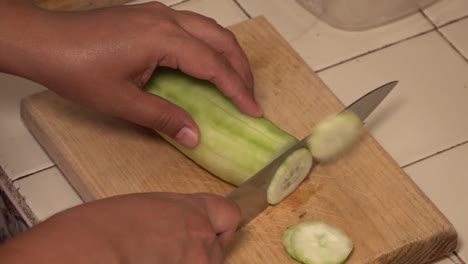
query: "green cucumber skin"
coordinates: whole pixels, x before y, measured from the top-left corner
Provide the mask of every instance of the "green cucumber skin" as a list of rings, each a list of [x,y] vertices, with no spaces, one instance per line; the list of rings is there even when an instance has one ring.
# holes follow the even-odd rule
[[[176,70],[165,68],[158,68],[145,87],[146,91],[160,96],[179,106],[188,112],[197,124],[201,134],[199,145],[191,149],[183,146],[166,136],[161,135],[180,151],[204,168],[216,176],[232,184],[238,186],[256,173],[287,148],[297,142],[296,138],[279,128],[265,117],[257,118],[241,113],[234,104],[209,82],[193,78]]]

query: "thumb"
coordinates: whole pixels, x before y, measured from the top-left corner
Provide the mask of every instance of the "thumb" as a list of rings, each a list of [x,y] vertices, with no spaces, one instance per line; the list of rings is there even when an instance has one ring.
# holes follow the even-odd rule
[[[223,197],[214,194],[206,193],[196,193],[191,195],[196,198],[201,200],[200,204],[204,205],[205,212],[211,224],[218,236],[219,241],[223,249],[226,249],[231,241],[233,239],[238,225],[241,220],[241,212],[239,207],[233,202]]]
[[[195,147],[199,141],[199,130],[196,124],[189,114],[184,110],[176,105],[156,95],[150,94],[138,89],[131,89],[135,94],[130,98],[134,98],[123,111],[121,116],[130,121],[155,130],[168,136],[180,144],[190,148]]]

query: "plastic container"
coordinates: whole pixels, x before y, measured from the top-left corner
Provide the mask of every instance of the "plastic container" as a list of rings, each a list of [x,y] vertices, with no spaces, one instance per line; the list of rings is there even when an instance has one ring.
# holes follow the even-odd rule
[[[295,0],[302,6],[321,20],[334,27],[345,30],[354,31],[364,30],[376,27],[396,20],[411,14],[439,0]]]

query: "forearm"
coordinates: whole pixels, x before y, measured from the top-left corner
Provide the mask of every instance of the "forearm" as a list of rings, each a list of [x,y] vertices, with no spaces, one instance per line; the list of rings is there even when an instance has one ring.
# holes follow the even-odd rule
[[[40,26],[42,22],[42,17],[47,11],[40,9],[33,5],[32,1],[28,0],[0,0],[0,72],[4,72],[28,78],[33,67],[38,67],[34,64],[31,64],[32,60],[37,60],[37,56],[33,56],[38,51],[39,47],[37,37],[41,35]]]
[[[76,264],[86,263],[93,264],[107,263],[111,264],[118,263],[116,255],[111,243],[104,237],[99,235],[99,230],[93,230],[92,226],[85,223],[79,223],[73,220],[72,217],[60,215],[51,219],[20,235],[0,246],[0,263],[4,263],[27,264],[31,263],[42,264],[57,264],[61,263]]]

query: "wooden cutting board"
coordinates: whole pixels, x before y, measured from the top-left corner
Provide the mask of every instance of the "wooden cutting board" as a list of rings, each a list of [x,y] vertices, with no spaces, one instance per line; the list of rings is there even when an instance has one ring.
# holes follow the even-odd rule
[[[457,236],[453,227],[441,213],[376,141],[369,133],[365,133],[359,145],[343,159],[317,168],[295,193],[280,204],[265,211],[238,234],[227,257],[227,263],[294,263],[283,250],[281,242],[281,233],[287,226],[305,219],[321,219],[337,225],[346,231],[355,242],[355,250],[347,263],[422,263],[441,257],[456,248]],[[84,200],[88,201],[120,194],[152,191],[189,192],[209,192],[226,195],[233,187],[206,172],[167,143],[153,131],[86,110],[47,91],[24,99],[22,103],[22,115],[25,123]],[[248,55],[255,75],[257,97],[264,109],[265,115],[282,128],[299,138],[305,136],[315,124],[327,115],[340,110],[344,107],[335,96],[262,16],[231,27]]]

